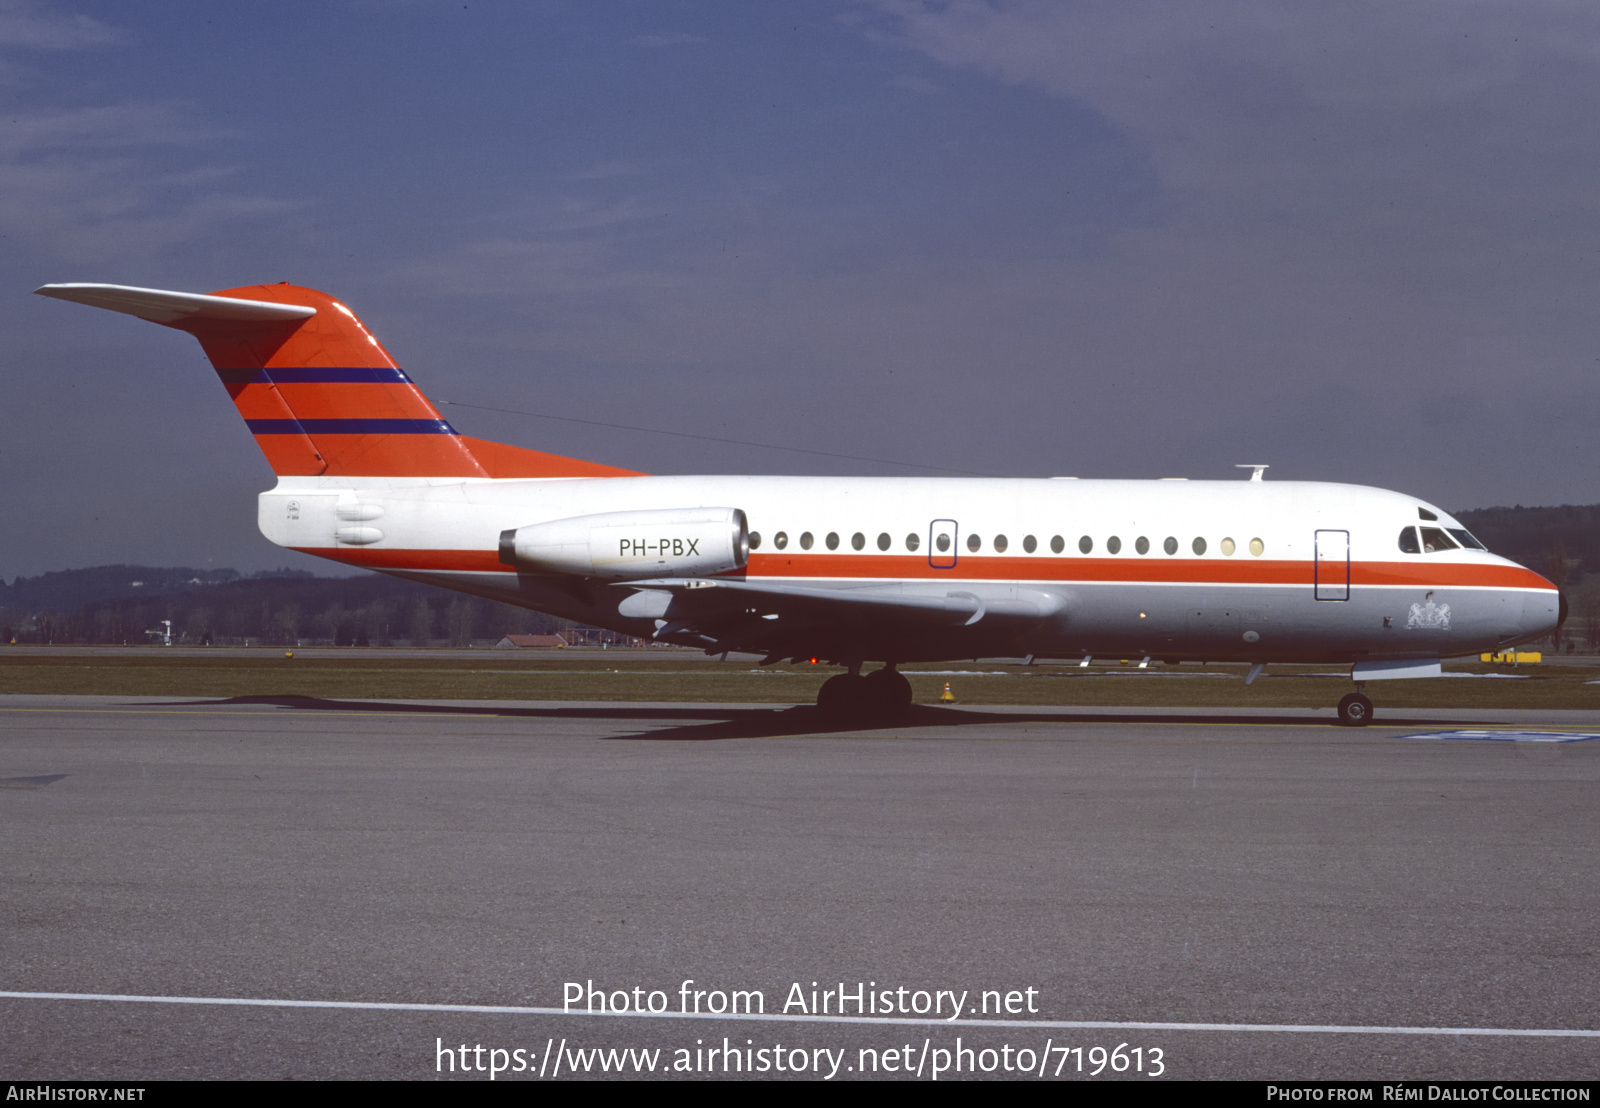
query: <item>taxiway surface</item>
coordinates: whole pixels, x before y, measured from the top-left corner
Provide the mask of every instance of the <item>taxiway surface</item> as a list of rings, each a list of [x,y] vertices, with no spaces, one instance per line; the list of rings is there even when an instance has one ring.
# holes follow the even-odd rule
[[[1595,1031],[1600,990],[1600,743],[1416,737],[1472,729],[1600,733],[1600,712],[1396,712],[1364,730],[1333,727],[1329,710],[919,708],[899,726],[824,730],[811,709],[755,705],[451,703],[8,696],[0,703],[0,935],[0,1071],[15,1079],[338,1077],[487,1077],[488,1050],[521,1051],[525,1078],[556,1059],[600,1075],[600,1047],[645,1051],[623,1061],[712,1076],[766,1060],[769,1075],[854,1077],[962,1061],[1031,1060],[1046,1075],[1087,1076],[1095,1046],[1145,1068],[1184,1078],[1584,1078],[1596,1074],[1600,1037],[1500,1034],[1515,1030]],[[760,994],[767,1014],[810,1012],[814,990],[890,994],[896,1008],[965,996],[962,1016],[984,1021],[983,994],[1012,1007],[1010,1027],[953,1024],[813,1022],[61,999],[27,993],[561,1009],[569,981],[678,1011],[695,992]],[[1220,1029],[1128,1027],[1129,1022],[1228,1025]]]

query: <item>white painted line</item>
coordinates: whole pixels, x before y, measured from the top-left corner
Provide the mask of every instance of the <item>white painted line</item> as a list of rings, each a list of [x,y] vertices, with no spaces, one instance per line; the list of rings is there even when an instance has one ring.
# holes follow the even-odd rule
[[[1600,1038],[1600,1029],[1550,1029],[1344,1025],[1155,1022],[1151,1021],[1082,1021],[983,1019],[896,1018],[836,1015],[734,1014],[663,1012],[593,1012],[541,1007],[482,1005],[302,1000],[259,998],[234,998],[43,992],[0,991],[0,999],[76,1001],[380,1011],[438,1012],[507,1015],[668,1019],[938,1027],[943,1026],[1084,1030],[1140,1030],[1451,1036]]]
[[[1406,738],[1438,740],[1528,742],[1533,743],[1565,743],[1600,739],[1600,733],[1585,732],[1515,730],[1479,730],[1474,729],[1423,733],[1402,736]]]

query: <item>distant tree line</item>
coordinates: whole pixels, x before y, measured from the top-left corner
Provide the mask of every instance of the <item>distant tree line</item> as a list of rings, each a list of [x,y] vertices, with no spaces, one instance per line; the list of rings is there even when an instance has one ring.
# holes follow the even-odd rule
[[[1538,571],[1559,586],[1578,585],[1586,574],[1600,572],[1600,504],[1594,505],[1525,508],[1521,506],[1478,509],[1456,512],[1456,517],[1492,551]]]
[[[376,574],[344,578],[321,578],[299,571],[243,577],[233,571],[209,571],[211,580],[193,570],[119,566],[43,575],[53,580],[20,579],[0,594],[0,621],[3,641],[25,643],[135,644],[148,642],[163,620],[171,620],[173,642],[203,645],[328,645],[351,646],[437,645],[465,646],[515,633],[552,633],[575,626],[567,621],[523,609]],[[38,605],[16,603],[30,598],[70,600],[79,587],[92,598],[74,604]]]
[[[1455,516],[1492,551],[1537,571],[1557,586],[1568,599],[1569,615],[1565,626],[1536,644],[1558,651],[1600,649],[1600,505],[1570,505],[1528,508],[1519,506],[1456,511]]]

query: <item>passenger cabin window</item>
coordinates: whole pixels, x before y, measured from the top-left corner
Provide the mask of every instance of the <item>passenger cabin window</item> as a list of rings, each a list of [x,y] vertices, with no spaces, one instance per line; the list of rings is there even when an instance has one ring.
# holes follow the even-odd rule
[[[814,541],[813,534],[808,531],[802,534],[799,541],[802,549],[810,550],[813,545]]]
[[[1457,548],[1457,544],[1440,528],[1422,527],[1421,532],[1421,539],[1424,552],[1430,553]]]
[[[1415,528],[1407,525],[1399,534],[1399,548],[1403,553],[1416,554],[1421,552]]]
[[[1108,552],[1114,555],[1119,553],[1121,548],[1121,539],[1117,536],[1110,536],[1107,541],[1107,546]]]
[[[1176,554],[1179,544],[1175,537],[1169,536],[1164,540],[1163,547],[1166,554],[1170,556]]]
[[[977,552],[981,547],[982,543],[980,537],[975,534],[970,534],[966,545],[970,552]]]
[[[1026,535],[1023,541],[1023,548],[1026,553],[1032,553],[1036,551],[1037,547],[1037,541],[1034,535]]]
[[[1220,544],[1220,551],[1225,556],[1231,556],[1235,553],[1236,547],[1235,541],[1230,537],[1225,537]]]
[[[837,533],[831,532],[826,536],[825,543],[829,550],[833,550],[837,549],[840,541]]]
[[[1092,537],[1085,535],[1079,539],[1078,548],[1081,553],[1086,555],[1092,552],[1094,545]],[[1058,553],[1060,552],[1059,537],[1052,542],[1052,548]]]
[[[908,550],[914,552],[918,550],[920,545],[920,536],[916,533],[909,533],[906,539],[906,546]]]
[[[1261,556],[1264,552],[1264,542],[1259,537],[1250,539],[1249,549],[1252,556]]]
[[[888,551],[892,542],[890,535],[887,533],[881,533],[877,538],[877,546],[880,551]]]
[[[748,538],[750,549],[754,550],[759,548],[761,544],[761,534],[753,531],[749,533]]]
[[[852,535],[851,544],[852,548],[858,551],[863,549],[866,541],[864,534],[858,532]]]
[[[1008,547],[1008,540],[1005,535],[999,534],[994,538],[993,543],[994,548],[997,553],[1003,553]]]
[[[1150,548],[1149,540],[1143,536],[1139,536],[1135,542],[1135,549],[1138,554],[1142,555],[1147,554]]]
[[[1195,555],[1205,555],[1207,548],[1206,540],[1202,537],[1197,537],[1193,540],[1192,549]]]
[[[774,536],[774,544],[777,549],[782,550],[786,548],[788,543],[788,537],[786,532],[780,531]]]

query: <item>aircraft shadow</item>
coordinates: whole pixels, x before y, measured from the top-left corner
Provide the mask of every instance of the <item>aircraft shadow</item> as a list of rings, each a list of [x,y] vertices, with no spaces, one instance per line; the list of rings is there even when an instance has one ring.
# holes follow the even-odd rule
[[[733,708],[704,705],[629,707],[619,705],[549,708],[483,705],[442,705],[392,701],[334,699],[303,695],[250,695],[217,699],[162,702],[155,706],[186,706],[264,705],[306,711],[455,716],[479,716],[552,720],[662,721],[668,725],[607,737],[607,741],[708,741],[817,735],[915,731],[920,728],[1044,724],[1191,724],[1255,726],[1338,726],[1336,721],[1285,715],[1110,713],[1103,709],[1064,707],[1028,712],[989,712],[977,707],[914,705],[903,715],[892,719],[837,722],[824,719],[812,705],[786,705],[769,708]],[[1463,721],[1386,714],[1372,722],[1374,727],[1462,727]]]

